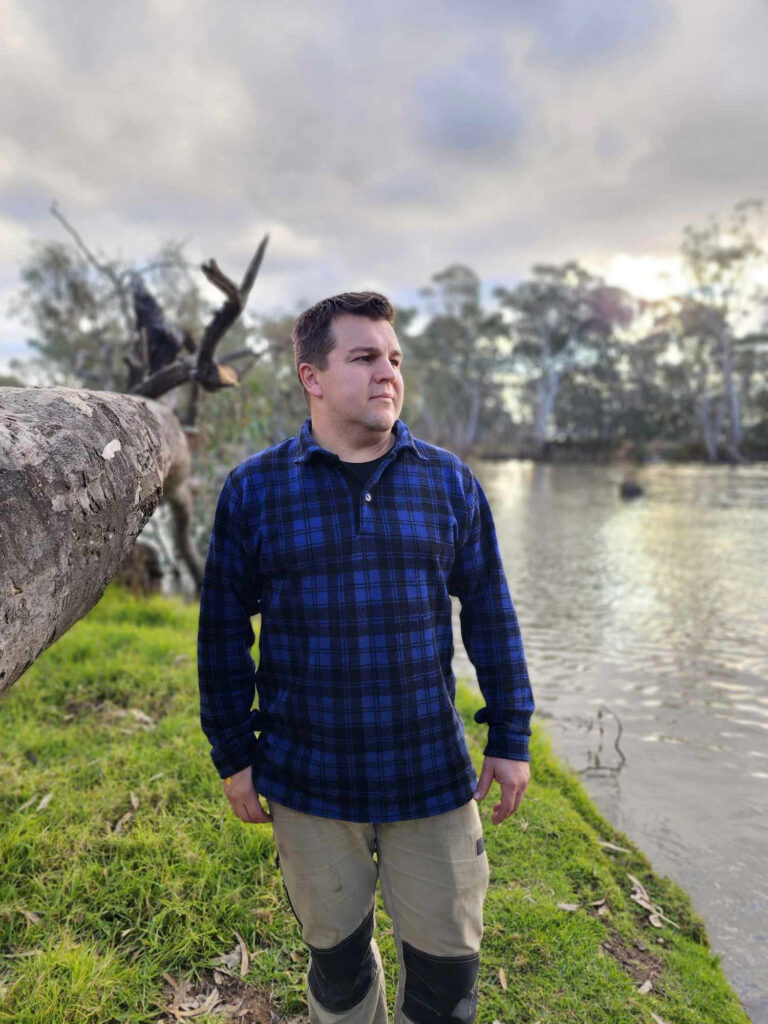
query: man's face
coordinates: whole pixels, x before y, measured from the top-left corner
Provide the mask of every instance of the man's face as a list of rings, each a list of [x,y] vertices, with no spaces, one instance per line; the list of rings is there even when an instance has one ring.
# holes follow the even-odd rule
[[[401,371],[402,355],[393,326],[387,320],[375,320],[351,314],[342,314],[333,319],[331,328],[336,344],[329,354],[327,369],[314,371],[318,390],[311,393],[323,403],[325,416],[338,428],[368,427],[376,432],[390,431],[402,409],[404,389]]]

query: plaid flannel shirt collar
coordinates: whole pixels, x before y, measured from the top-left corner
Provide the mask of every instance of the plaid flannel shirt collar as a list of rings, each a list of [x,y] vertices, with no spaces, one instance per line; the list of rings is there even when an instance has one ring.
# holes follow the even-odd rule
[[[311,419],[309,416],[304,422],[295,438],[297,454],[294,459],[294,463],[306,463],[314,454],[327,459],[336,460],[337,456],[320,446],[314,439],[311,433]],[[410,450],[419,458],[425,461],[429,461],[429,457],[420,451],[408,427],[401,419],[396,419],[394,427],[396,435],[395,443],[388,453],[396,454],[401,450]]]

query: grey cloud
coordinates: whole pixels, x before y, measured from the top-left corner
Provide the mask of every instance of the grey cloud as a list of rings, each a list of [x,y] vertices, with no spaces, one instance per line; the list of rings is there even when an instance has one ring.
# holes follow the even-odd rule
[[[513,96],[509,62],[500,48],[489,46],[466,55],[461,61],[425,73],[416,83],[416,132],[437,148],[451,152],[470,154],[477,159],[485,159],[489,152],[505,153],[518,141],[524,128],[526,112],[522,100]]]
[[[635,174],[647,181],[665,179],[670,183],[685,181],[692,185],[738,186],[741,190],[745,188],[765,190],[768,161],[768,99],[754,98],[731,102],[709,98],[692,109],[682,110],[666,122],[656,134],[652,153],[636,165]]]
[[[670,8],[662,9],[659,0],[638,0],[638,2],[609,4],[602,0],[528,0],[518,9],[536,33],[531,57],[567,66],[580,66],[614,57],[646,47],[657,35],[670,15]]]
[[[595,134],[594,146],[596,153],[600,160],[613,164],[625,150],[626,145],[619,131],[607,124],[601,124]]]

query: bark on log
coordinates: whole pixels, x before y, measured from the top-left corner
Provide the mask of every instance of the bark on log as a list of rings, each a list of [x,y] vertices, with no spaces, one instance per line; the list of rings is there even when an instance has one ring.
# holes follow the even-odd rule
[[[184,488],[189,470],[189,451],[182,427],[173,411],[163,404],[140,396],[58,387],[0,388],[0,695],[7,690],[46,648],[97,603],[156,507],[165,487],[168,498],[176,486]]]

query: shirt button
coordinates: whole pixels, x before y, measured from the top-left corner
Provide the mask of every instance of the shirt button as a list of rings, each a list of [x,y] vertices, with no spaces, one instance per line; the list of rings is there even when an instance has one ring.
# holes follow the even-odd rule
[[[369,503],[372,499],[372,496],[370,492],[366,492],[365,496],[365,500]]]

